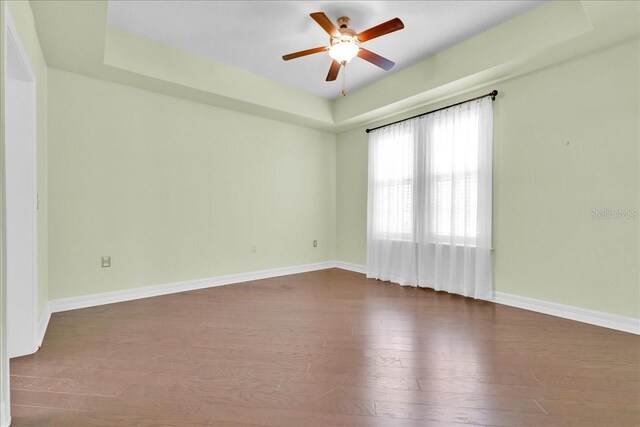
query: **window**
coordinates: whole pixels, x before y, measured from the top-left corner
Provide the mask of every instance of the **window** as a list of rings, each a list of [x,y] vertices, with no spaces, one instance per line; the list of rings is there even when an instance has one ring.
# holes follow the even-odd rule
[[[401,123],[381,130],[372,140],[370,147],[370,196],[375,214],[372,219],[372,235],[380,239],[458,243],[462,241],[473,244],[478,233],[479,117],[477,110],[460,108],[441,112],[415,120],[410,124]]]
[[[377,197],[376,204],[378,213],[374,227],[376,235],[383,235],[391,239],[408,240],[412,238],[414,224],[414,155],[413,138],[411,132],[402,132],[395,136],[387,135],[381,139],[376,154],[372,157],[375,173],[373,179]]]
[[[367,277],[393,281],[402,284],[434,288],[477,298],[492,298],[491,262],[492,148],[493,119],[492,98],[487,96],[434,113],[381,128],[369,134],[369,171],[367,257]]]
[[[465,115],[455,120],[436,121],[433,127],[431,148],[430,152],[431,162],[430,175],[427,179],[431,186],[431,198],[430,208],[427,214],[433,234],[435,238],[474,238],[477,233],[478,156],[478,145],[477,118]]]

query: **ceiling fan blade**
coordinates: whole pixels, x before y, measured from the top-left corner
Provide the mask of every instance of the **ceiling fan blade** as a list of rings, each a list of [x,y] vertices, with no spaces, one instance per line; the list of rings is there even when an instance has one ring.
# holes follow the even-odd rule
[[[368,29],[358,34],[357,37],[360,42],[365,42],[389,33],[404,29],[404,24],[399,18],[395,18],[388,21]]]
[[[387,59],[364,48],[360,48],[357,56],[383,69],[387,71],[391,69],[395,64],[394,62]]]
[[[334,60],[333,60],[326,78],[326,81],[335,81],[339,73],[341,65],[338,61]]]
[[[328,17],[322,12],[316,12],[309,15],[332,37],[341,37],[341,34]]]
[[[326,51],[329,48],[325,46],[321,47],[319,47],[305,50],[285,55],[282,56],[283,60],[287,61],[293,59],[309,55]]]

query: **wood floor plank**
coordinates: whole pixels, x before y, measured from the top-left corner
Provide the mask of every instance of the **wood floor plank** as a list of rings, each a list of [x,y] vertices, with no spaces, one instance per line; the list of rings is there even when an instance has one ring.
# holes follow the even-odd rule
[[[44,407],[20,405],[11,404],[11,410],[12,420],[11,427],[64,427],[73,424],[80,411],[64,409]]]
[[[430,421],[458,423],[478,423],[491,426],[529,426],[533,427],[544,426],[594,426],[613,425],[621,427],[633,427],[638,425],[632,417],[615,417],[615,422],[611,424],[613,419],[604,414],[598,414],[591,416],[574,413],[555,415],[550,414],[508,411],[502,411],[490,409],[471,409],[455,407],[448,407],[432,405],[376,401],[377,414],[384,417]]]
[[[544,426],[617,426],[640,425],[640,337],[518,309],[424,289],[408,288],[367,279],[363,275],[336,269],[325,270],[53,314],[42,348],[36,354],[10,360],[12,406],[15,426],[193,426],[197,427],[284,426],[343,426],[450,427],[459,425]]]
[[[405,419],[396,419],[373,416],[360,416],[285,409],[263,408],[216,404],[209,404],[205,412],[210,414],[212,419],[212,426],[220,422],[240,422],[271,426],[296,427],[304,426],[317,427],[323,426],[348,427],[458,427],[467,427],[481,424],[466,423],[462,424],[458,423]]]
[[[37,377],[30,377],[11,375],[10,380],[11,390],[39,391],[60,392],[78,394],[87,394],[103,396],[120,396],[124,390],[124,386],[122,384],[112,381],[97,380],[84,378],[80,379],[45,378]]]
[[[369,388],[365,389],[350,385],[341,385],[332,389],[332,395],[345,400],[364,399],[375,401],[379,401],[426,404],[466,408],[509,410],[522,412],[545,413],[532,398],[507,395],[485,395],[477,393],[466,393],[447,391],[437,391],[401,390],[378,388]],[[312,383],[286,382],[281,385],[280,392],[296,395],[311,395],[318,390],[317,385]]]
[[[634,409],[623,407],[617,404],[599,402],[586,402],[582,400],[573,400],[573,401],[557,399],[548,399],[540,398],[535,400],[545,412],[552,415],[561,414],[571,414],[577,417],[583,417],[592,419],[596,419],[600,418],[604,420],[610,419],[619,421],[622,424],[633,425],[640,426],[640,409]]]
[[[81,394],[48,392],[44,391],[26,390],[17,390],[13,389],[11,393],[12,404],[31,407],[55,409],[74,411],[87,411],[94,407],[113,405],[117,404],[117,398],[113,397]],[[26,408],[23,412],[27,414]]]

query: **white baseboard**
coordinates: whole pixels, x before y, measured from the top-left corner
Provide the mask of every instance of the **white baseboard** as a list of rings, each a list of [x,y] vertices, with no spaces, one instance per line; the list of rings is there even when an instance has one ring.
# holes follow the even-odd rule
[[[11,423],[10,408],[10,407],[7,401],[3,401],[1,404],[0,409],[0,427],[9,427]]]
[[[366,266],[339,261],[328,261],[318,263],[250,272],[224,276],[165,284],[97,294],[53,300],[49,302],[40,320],[38,330],[39,345],[41,345],[51,313],[90,307],[180,292],[232,284],[332,268],[338,268],[364,274],[366,270]],[[493,302],[514,307],[599,326],[640,335],[640,319],[633,318],[551,302],[499,292],[496,292]]]
[[[50,319],[52,313],[51,310],[51,306],[49,302],[45,306],[44,310],[39,319],[36,340],[36,351],[41,347],[43,342],[44,338]]]
[[[630,333],[640,335],[640,319],[566,305],[525,297],[499,292],[495,292],[493,302],[514,307],[585,323]],[[367,266],[336,261],[334,267],[365,274]]]
[[[25,352],[21,352],[17,354],[9,354],[10,358],[20,357],[28,355],[35,353],[39,350],[42,345],[47,328],[50,320],[51,314],[51,308],[50,303],[47,303],[37,323],[35,333],[34,340],[31,347]],[[0,427],[2,426],[0,423]]]
[[[495,292],[494,302],[505,305],[572,320],[603,327],[630,333],[640,335],[640,319],[587,309],[520,296],[499,292]]]
[[[366,274],[366,267],[367,266],[350,263],[339,261],[335,261],[334,264],[335,268],[337,268],[350,271],[359,273]]]
[[[243,282],[289,275],[326,269],[335,267],[335,261],[317,263],[249,272],[224,276],[171,283],[97,294],[53,300],[49,302],[49,311],[53,313],[90,307],[157,296],[187,291],[226,285]]]

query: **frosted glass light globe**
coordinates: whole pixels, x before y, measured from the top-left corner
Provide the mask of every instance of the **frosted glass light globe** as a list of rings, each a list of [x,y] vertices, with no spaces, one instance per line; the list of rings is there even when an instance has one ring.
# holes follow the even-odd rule
[[[333,59],[340,63],[347,63],[354,58],[358,54],[359,48],[355,42],[349,41],[340,41],[330,47],[329,52],[329,56]]]

